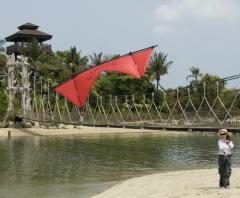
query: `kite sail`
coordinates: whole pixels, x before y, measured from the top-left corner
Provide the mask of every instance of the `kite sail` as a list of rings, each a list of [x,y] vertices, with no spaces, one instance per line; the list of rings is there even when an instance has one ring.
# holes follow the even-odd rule
[[[83,107],[85,104],[90,91],[94,83],[99,77],[102,72],[111,71],[115,71],[121,73],[130,75],[136,78],[141,78],[144,74],[148,65],[149,60],[155,46],[153,46],[148,48],[134,52],[130,52],[129,54],[121,56],[121,57],[107,61],[106,62],[94,67],[84,71],[61,85],[55,88],[56,92],[63,96],[71,102],[80,107]]]

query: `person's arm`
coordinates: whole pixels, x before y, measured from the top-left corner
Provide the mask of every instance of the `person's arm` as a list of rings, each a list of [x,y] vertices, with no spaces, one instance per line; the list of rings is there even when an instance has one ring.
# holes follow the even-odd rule
[[[220,150],[223,150],[224,148],[223,142],[220,140],[218,142],[218,146]]]
[[[232,149],[234,146],[233,142],[231,140],[229,143],[229,147]]]

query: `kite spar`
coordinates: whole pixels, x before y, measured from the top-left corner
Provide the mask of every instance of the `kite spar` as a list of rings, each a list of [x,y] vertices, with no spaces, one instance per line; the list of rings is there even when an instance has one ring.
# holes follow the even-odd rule
[[[141,78],[144,74],[148,65],[153,49],[157,46],[153,46],[148,48],[133,52],[131,52],[118,58],[112,59],[94,67],[84,71],[73,78],[62,84],[54,89],[57,92],[76,105],[76,106],[83,107],[85,104],[90,91],[94,83],[100,76],[101,72],[106,71],[113,71],[121,73],[130,75],[136,78]]]

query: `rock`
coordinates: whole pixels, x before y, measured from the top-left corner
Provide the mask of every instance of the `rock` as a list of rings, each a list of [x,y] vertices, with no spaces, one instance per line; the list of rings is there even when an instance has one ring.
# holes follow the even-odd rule
[[[48,129],[57,129],[58,127],[54,125],[50,126],[49,125]]]
[[[2,122],[4,123],[0,123],[2,124],[2,128],[8,128],[9,127],[9,123],[7,122]]]
[[[33,127],[38,128],[40,128],[39,122],[33,122],[31,123]]]
[[[63,127],[61,128],[66,129],[73,129],[74,127],[74,125],[63,125]]]
[[[28,122],[23,122],[22,125],[23,128],[31,128],[32,126],[32,124]]]
[[[38,122],[36,122],[34,126],[37,128],[40,128],[40,126]]]
[[[82,125],[76,125],[75,128],[80,129],[82,128]]]
[[[64,128],[63,127],[63,124],[58,124],[57,128],[58,127],[60,129]]]
[[[10,121],[8,123],[8,127],[13,128],[15,127],[14,122]]]

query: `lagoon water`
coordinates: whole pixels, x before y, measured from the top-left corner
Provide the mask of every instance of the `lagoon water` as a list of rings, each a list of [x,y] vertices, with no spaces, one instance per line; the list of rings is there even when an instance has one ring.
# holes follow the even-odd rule
[[[217,138],[215,134],[195,133],[176,133],[166,132],[166,134],[158,133],[120,134],[110,134],[77,136],[59,137],[38,137],[24,138],[0,139],[0,197],[3,198],[70,198],[86,198],[104,190],[122,180],[138,176],[160,172],[178,170],[216,167],[217,172]],[[240,163],[239,147],[240,141],[240,136],[233,136],[235,146],[233,160],[233,166],[237,167]]]

